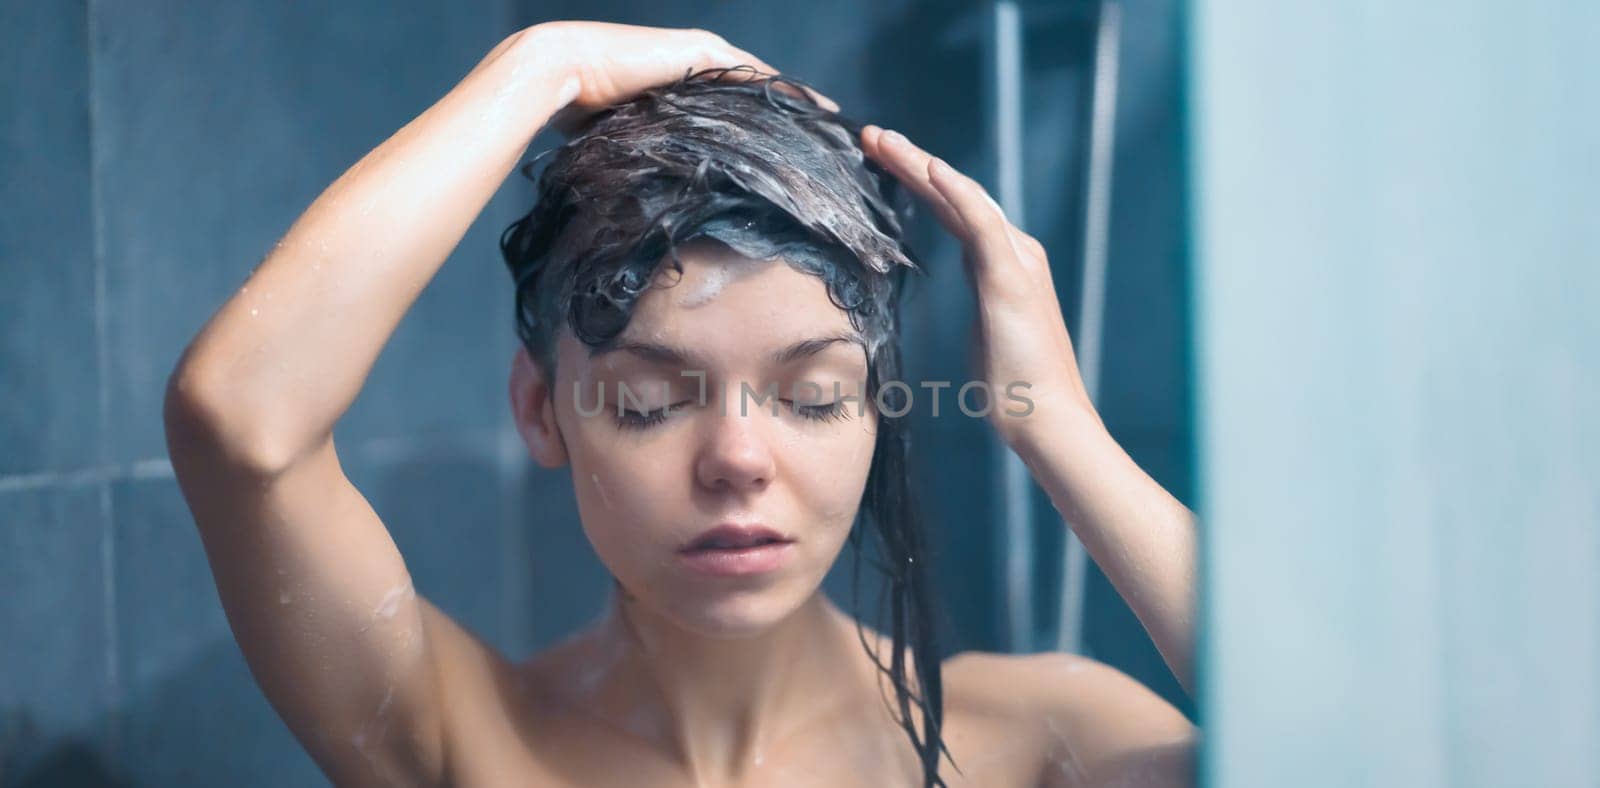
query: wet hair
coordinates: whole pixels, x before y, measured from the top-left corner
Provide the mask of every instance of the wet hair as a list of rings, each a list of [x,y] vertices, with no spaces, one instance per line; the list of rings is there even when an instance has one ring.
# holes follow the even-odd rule
[[[858,143],[862,125],[783,89],[807,87],[793,78],[762,74],[746,67],[697,71],[597,112],[564,144],[535,158],[520,169],[538,187],[535,206],[501,234],[500,249],[516,285],[516,324],[520,341],[548,380],[555,380],[555,345],[562,326],[590,348],[603,348],[622,335],[635,305],[663,265],[683,273],[676,246],[695,238],[710,237],[753,259],[777,258],[824,281],[831,301],[844,310],[868,348],[867,396],[894,414],[908,411],[904,387],[891,387],[879,397],[881,384],[900,379],[899,302],[908,273],[921,268],[903,238],[901,217],[911,209],[897,180],[864,155]],[[939,642],[923,529],[909,494],[909,436],[904,418],[881,414],[861,508],[848,536],[858,558],[852,567],[852,593],[858,594],[864,532],[870,529],[877,557],[865,557],[884,574],[889,636],[892,644],[887,663],[856,625],[861,642],[894,691],[894,711],[923,764],[924,786],[944,786],[938,772],[940,754],[950,757],[942,736],[943,704]],[[533,168],[548,154],[554,154],[536,179]],[[912,722],[914,709],[920,717],[922,734]]]

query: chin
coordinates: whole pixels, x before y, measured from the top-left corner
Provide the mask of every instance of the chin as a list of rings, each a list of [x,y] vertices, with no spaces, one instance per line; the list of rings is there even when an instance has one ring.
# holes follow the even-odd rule
[[[656,601],[667,607],[658,611],[680,627],[704,637],[723,639],[740,639],[758,636],[770,630],[794,613],[809,596],[794,588],[794,583],[767,583],[744,585],[724,583],[720,586],[695,584],[692,588],[677,590],[667,597]]]

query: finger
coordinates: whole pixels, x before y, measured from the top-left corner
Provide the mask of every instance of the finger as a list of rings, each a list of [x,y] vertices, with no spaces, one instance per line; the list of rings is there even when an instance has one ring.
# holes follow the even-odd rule
[[[927,173],[927,164],[931,156],[901,135],[891,130],[879,129],[876,138],[876,158],[915,193],[931,206],[943,226],[964,243],[968,238],[965,224],[948,201],[929,181]]]
[[[746,50],[726,44],[726,50],[731,59],[726,65],[733,67],[749,65],[759,72],[770,75],[780,75],[781,71]],[[841,109],[839,104],[817,90],[807,87],[800,87],[783,82],[775,83],[779,89],[794,95],[799,92],[799,97],[805,98],[833,112],[837,112]],[[751,75],[752,79],[759,78],[759,75]]]
[[[978,253],[979,262],[986,267],[994,262],[1017,256],[1017,249],[1012,242],[1009,222],[998,205],[976,181],[958,172],[941,159],[933,156],[928,165],[928,176],[931,184],[950,204],[966,227],[970,243]]]
[[[761,74],[778,74],[777,69],[749,52],[735,47],[730,47],[729,54],[731,59],[729,65],[735,67],[747,65],[753,68],[757,74],[752,74],[752,78]]]
[[[808,89],[808,91],[817,103],[830,111],[835,113],[839,112],[841,108],[839,104],[827,96],[813,89]]]
[[[954,209],[944,197],[931,183],[928,173],[928,167],[933,157],[902,136],[895,134],[870,124],[863,129],[863,147],[876,157],[887,157],[895,155],[894,148],[902,146],[914,154],[911,158],[916,170],[908,174],[915,182],[926,184],[928,194],[950,209],[950,216],[965,229],[965,222],[960,220]],[[1032,251],[1043,252],[1043,246],[1029,234],[1007,221],[1008,229],[1016,235],[1018,244]],[[976,181],[972,181],[992,208],[1004,217],[1004,211]]]
[[[869,124],[863,131],[863,149],[931,207],[942,225],[959,239],[966,241],[966,227],[950,204],[929,181],[927,173],[927,162],[930,157],[900,135]]]
[[[780,74],[776,69],[749,54],[730,50],[728,54],[719,54],[711,67],[726,69],[714,78],[719,81],[740,82],[755,82]],[[781,92],[798,99],[810,100],[814,103],[820,103],[813,93],[805,91],[795,85],[779,80],[774,80],[771,85]]]
[[[707,68],[731,69],[717,77],[722,80],[737,75],[746,79],[754,78],[757,72],[777,73],[776,69],[762,59],[743,49],[733,45],[720,35],[703,29],[681,30],[697,44],[696,70]]]
[[[1008,222],[1007,226],[1018,267],[1026,276],[1051,292],[1055,292],[1053,275],[1047,254],[1042,244],[1030,235]]]
[[[1045,247],[1035,237],[1020,229],[1013,223],[1008,223],[1008,228],[1014,243],[1021,251],[1036,257],[1046,257]]]
[[[733,53],[736,59],[743,63],[746,63],[753,66],[759,71],[767,73],[778,73],[778,70],[773,66],[747,50],[736,47],[731,47]]]
[[[774,87],[799,98],[804,98],[821,107],[835,113],[839,111],[840,107],[837,103],[815,89],[780,81],[774,81]]]

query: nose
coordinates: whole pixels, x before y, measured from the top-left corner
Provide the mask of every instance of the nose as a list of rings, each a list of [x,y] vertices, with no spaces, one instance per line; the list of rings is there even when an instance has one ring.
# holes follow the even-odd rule
[[[771,482],[775,472],[775,460],[765,430],[764,411],[754,409],[742,415],[735,406],[720,414],[714,406],[708,413],[707,437],[697,460],[696,471],[700,483],[712,490],[729,491],[758,491]]]

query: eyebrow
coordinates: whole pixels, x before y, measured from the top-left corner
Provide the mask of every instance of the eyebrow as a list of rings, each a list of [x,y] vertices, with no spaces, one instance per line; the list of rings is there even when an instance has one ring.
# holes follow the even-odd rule
[[[588,349],[588,358],[594,359],[616,352],[627,352],[651,361],[682,366],[706,366],[698,353],[689,349],[669,344],[618,338],[609,343]],[[784,365],[802,358],[813,356],[836,344],[854,344],[866,352],[865,342],[857,333],[838,333],[798,341],[769,355],[768,360],[775,365]]]

